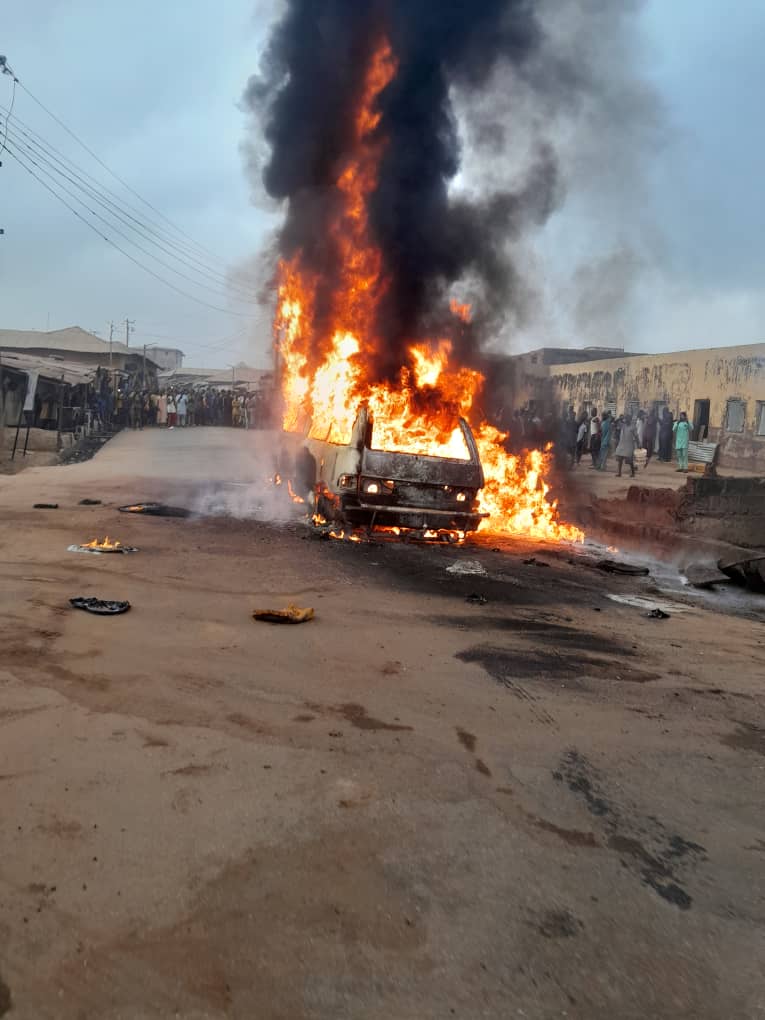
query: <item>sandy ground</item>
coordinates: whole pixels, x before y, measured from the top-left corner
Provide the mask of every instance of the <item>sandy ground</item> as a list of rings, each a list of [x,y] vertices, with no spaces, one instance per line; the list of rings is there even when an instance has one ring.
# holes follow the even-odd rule
[[[86,465],[30,469],[0,481],[0,798],[0,1014],[16,1020],[223,1020],[442,1020],[446,1018],[677,1018],[742,1020],[765,1015],[764,615],[754,603],[670,593],[670,620],[656,620],[608,595],[656,597],[668,568],[648,578],[615,577],[590,568],[582,555],[489,537],[464,548],[345,543],[310,539],[299,521],[277,525],[232,518],[167,519],[126,517],[116,505],[152,497],[246,513],[262,487],[244,487],[262,472],[263,434],[200,429],[122,434]],[[295,628],[253,622],[252,609],[291,602],[315,607],[316,620]],[[67,599],[81,593],[131,600],[132,611],[103,620],[69,608]],[[68,544],[107,533],[141,549],[134,556],[87,556],[66,552]],[[485,574],[449,573],[477,560]],[[59,510],[31,510],[37,501],[59,502]],[[82,497],[103,499],[102,507],[77,506]]]

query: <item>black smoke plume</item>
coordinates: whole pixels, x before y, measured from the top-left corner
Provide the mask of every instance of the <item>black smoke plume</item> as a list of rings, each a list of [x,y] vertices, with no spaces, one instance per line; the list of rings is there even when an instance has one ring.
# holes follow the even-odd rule
[[[384,338],[373,369],[378,379],[393,379],[406,359],[406,347],[420,337],[443,336],[451,329],[462,363],[480,365],[480,346],[506,323],[522,321],[529,294],[524,275],[511,256],[513,242],[546,221],[560,200],[562,191],[554,145],[547,142],[544,129],[515,140],[512,121],[487,125],[486,134],[531,150],[525,172],[478,196],[455,184],[462,158],[454,96],[480,96],[482,89],[517,83],[543,97],[539,107],[552,115],[585,86],[574,60],[543,63],[545,37],[538,0],[287,0],[285,13],[272,32],[260,72],[249,81],[244,101],[259,119],[270,152],[261,175],[267,194],[286,203],[286,217],[277,242],[281,256],[289,258],[299,249],[303,265],[321,278],[316,309],[319,325],[335,288],[339,264],[327,226],[336,210],[334,184],[351,145],[355,113],[370,58],[384,36],[390,42],[399,70],[378,98],[379,135],[386,140],[376,189],[367,201],[372,240],[379,247],[389,285],[379,307],[378,336]],[[456,284],[475,298],[473,322],[467,328],[448,314],[449,292]],[[508,109],[506,94],[498,108]]]

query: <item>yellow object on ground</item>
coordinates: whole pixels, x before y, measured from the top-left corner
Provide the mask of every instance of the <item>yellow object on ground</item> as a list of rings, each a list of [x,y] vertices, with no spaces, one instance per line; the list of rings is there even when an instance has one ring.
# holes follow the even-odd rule
[[[289,605],[284,609],[269,609],[255,610],[253,613],[253,619],[275,623],[286,623],[293,624],[305,622],[314,618],[314,608],[301,608],[293,605]]]

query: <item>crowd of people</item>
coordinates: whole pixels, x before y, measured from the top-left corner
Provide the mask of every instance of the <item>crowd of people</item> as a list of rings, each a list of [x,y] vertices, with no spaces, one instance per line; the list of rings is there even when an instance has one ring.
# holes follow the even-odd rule
[[[268,427],[269,411],[264,396],[259,392],[245,393],[211,387],[182,389],[153,390],[142,387],[139,380],[134,380],[132,385],[117,386],[116,391],[108,374],[99,369],[93,384],[89,387],[88,402],[92,414],[106,427],[141,429],[148,426],[164,427],[221,426],[244,428]]]
[[[628,466],[632,477],[636,474],[635,455],[637,450],[644,450],[646,468],[655,453],[659,461],[672,463],[674,450],[677,462],[677,471],[688,472],[688,451],[693,428],[684,410],[676,420],[666,406],[659,417],[655,409],[648,412],[639,409],[634,419],[628,412],[617,417],[606,409],[601,416],[596,408],[577,416],[571,407],[560,421],[555,443],[559,462],[571,467],[579,464],[586,452],[590,454],[593,469],[607,470],[609,457],[613,454],[616,462],[616,474],[621,477],[624,465]]]
[[[222,426],[245,428],[258,427],[261,410],[261,402],[257,393],[247,394],[228,390],[210,389],[169,390],[153,393],[146,391],[134,391],[128,398],[130,406],[130,424],[134,429],[149,426],[169,427]]]

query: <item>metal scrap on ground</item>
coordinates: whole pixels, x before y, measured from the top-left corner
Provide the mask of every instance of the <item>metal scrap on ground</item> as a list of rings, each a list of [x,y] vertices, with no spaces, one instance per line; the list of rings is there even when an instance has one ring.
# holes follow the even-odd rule
[[[454,562],[451,566],[447,567],[446,571],[451,574],[462,575],[483,575],[488,572],[478,560],[464,560]]]
[[[172,517],[177,517],[186,518],[191,516],[191,511],[185,508],[171,506],[154,502],[145,502],[122,506],[118,508],[120,512],[151,516]]]
[[[126,612],[132,607],[128,601],[108,600],[103,600],[93,597],[76,597],[69,600],[72,607],[83,610],[98,615],[118,615]]]

